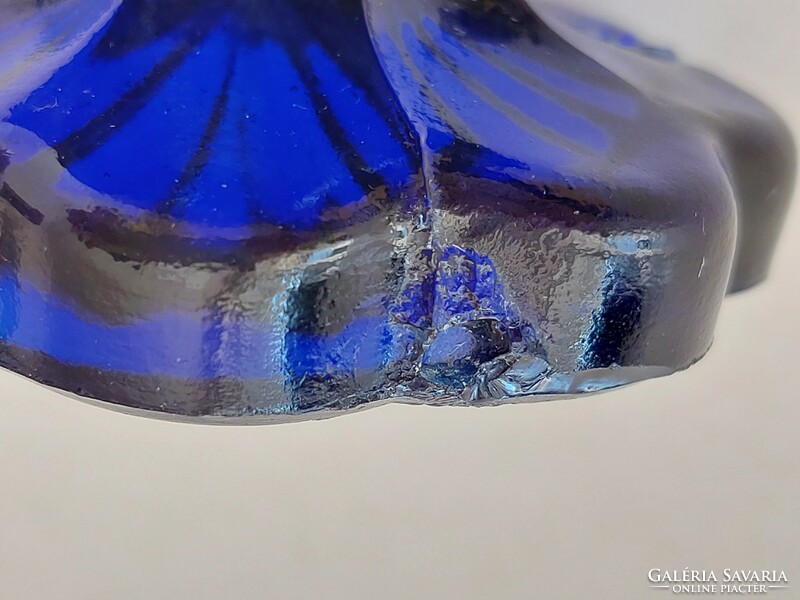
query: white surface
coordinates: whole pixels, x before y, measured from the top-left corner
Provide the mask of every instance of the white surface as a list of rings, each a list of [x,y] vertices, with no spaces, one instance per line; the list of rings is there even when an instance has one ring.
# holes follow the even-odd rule
[[[759,288],[726,301],[713,350],[705,360],[686,373],[585,400],[481,410],[391,406],[326,422],[259,428],[211,428],[164,423],[125,416],[65,399],[6,373],[0,373],[0,598],[31,600],[279,598],[634,599],[666,597],[670,592],[648,589],[648,569],[785,569],[793,589],[771,592],[776,598],[800,597],[800,396],[798,389],[800,202],[797,198],[770,280]],[[677,48],[683,58],[716,70],[766,98],[800,131],[800,53],[797,38],[800,2],[790,0],[617,0],[603,3],[602,13],[653,41]],[[598,12],[595,0],[578,3]]]

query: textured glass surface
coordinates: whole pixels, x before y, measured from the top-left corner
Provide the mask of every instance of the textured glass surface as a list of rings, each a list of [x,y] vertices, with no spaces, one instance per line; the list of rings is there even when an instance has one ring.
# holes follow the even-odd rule
[[[686,368],[707,352],[724,292],[749,287],[764,277],[793,183],[794,147],[782,122],[761,103],[713,76],[679,64],[671,52],[646,45],[624,31],[548,4],[535,7],[513,0],[6,0],[0,14],[0,365],[82,397],[184,417],[285,419],[333,414],[386,400],[479,405],[592,392]]]

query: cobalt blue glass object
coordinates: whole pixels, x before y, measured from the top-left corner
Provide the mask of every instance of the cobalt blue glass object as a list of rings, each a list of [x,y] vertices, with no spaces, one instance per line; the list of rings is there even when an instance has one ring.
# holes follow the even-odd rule
[[[794,181],[795,149],[784,124],[763,104],[710,74],[683,65],[668,51],[646,45],[626,32],[554,6],[499,0],[5,0],[0,11],[0,366],[78,396],[164,416],[218,420],[284,420],[335,414],[384,401],[476,405],[551,398],[600,390],[685,369],[707,352],[724,293],[746,288],[764,278]]]

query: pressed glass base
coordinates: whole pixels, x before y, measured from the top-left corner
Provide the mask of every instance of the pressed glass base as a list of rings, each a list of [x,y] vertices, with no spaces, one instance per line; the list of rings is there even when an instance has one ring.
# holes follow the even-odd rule
[[[687,368],[707,351],[725,292],[747,288],[764,278],[791,191],[796,154],[786,127],[767,107],[716,77],[681,64],[666,50],[650,47],[625,32],[546,4],[532,8],[517,0],[168,0],[16,0],[0,9],[0,176],[0,366],[81,397],[166,417],[274,421],[338,414],[387,401],[477,405],[555,398],[602,390]]]

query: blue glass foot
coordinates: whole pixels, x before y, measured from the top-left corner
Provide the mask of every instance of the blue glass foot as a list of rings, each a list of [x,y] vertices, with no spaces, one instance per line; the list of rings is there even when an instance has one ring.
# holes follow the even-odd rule
[[[680,64],[670,51],[648,46],[624,31],[551,5],[529,6],[520,0],[47,0],[17,0],[0,10],[0,345],[0,366],[84,398],[165,417],[264,422],[333,415],[386,401],[472,405],[555,398],[601,390],[685,369],[707,352],[724,293],[746,288],[764,278],[794,184],[794,145],[782,120],[757,100],[708,73]]]

